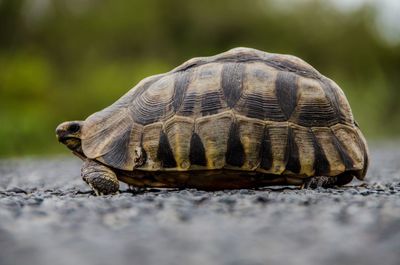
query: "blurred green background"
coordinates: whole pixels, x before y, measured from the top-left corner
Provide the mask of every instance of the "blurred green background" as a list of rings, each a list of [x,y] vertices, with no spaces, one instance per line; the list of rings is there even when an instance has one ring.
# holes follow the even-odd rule
[[[68,152],[65,148],[56,142],[54,131],[56,124],[66,120],[82,119],[112,103],[144,77],[167,71],[191,57],[212,55],[237,46],[246,46],[277,53],[288,53],[301,57],[340,85],[348,97],[355,115],[368,139],[397,138],[400,134],[400,31],[396,24],[400,19],[393,15],[395,1],[340,1],[217,0],[149,0],[143,1],[89,0],[0,0],[0,157]]]

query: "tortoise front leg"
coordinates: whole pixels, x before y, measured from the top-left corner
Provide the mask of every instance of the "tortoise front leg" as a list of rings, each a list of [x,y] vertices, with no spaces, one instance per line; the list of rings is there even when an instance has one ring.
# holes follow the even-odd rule
[[[82,178],[92,189],[97,195],[105,195],[110,194],[117,193],[119,189],[119,182],[114,171],[104,165],[92,160],[88,159],[83,163],[81,170],[81,174]]]

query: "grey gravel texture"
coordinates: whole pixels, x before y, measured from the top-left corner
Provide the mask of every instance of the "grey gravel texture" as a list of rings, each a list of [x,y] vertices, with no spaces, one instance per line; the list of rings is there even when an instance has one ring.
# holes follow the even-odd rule
[[[256,190],[244,190],[209,192],[193,190],[160,190],[152,189],[145,192],[131,192],[123,185],[119,195],[96,197],[81,180],[79,175],[81,162],[77,158],[65,157],[46,159],[22,159],[0,160],[0,264],[97,264],[230,264],[389,264],[400,264],[400,144],[379,144],[371,148],[371,165],[366,182],[354,181],[346,187],[334,189],[300,190],[295,188],[273,187]]]

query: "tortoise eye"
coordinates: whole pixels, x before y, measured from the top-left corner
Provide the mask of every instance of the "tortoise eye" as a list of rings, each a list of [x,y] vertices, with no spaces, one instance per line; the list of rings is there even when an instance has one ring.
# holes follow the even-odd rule
[[[80,125],[78,123],[74,123],[70,125],[68,130],[69,130],[70,133],[75,133],[79,131],[80,129]]]

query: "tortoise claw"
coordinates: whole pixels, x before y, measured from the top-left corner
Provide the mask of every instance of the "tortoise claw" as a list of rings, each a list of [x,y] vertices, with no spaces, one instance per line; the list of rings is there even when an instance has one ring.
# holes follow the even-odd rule
[[[94,192],[96,196],[98,196],[102,195],[92,184],[86,181],[85,181]]]

